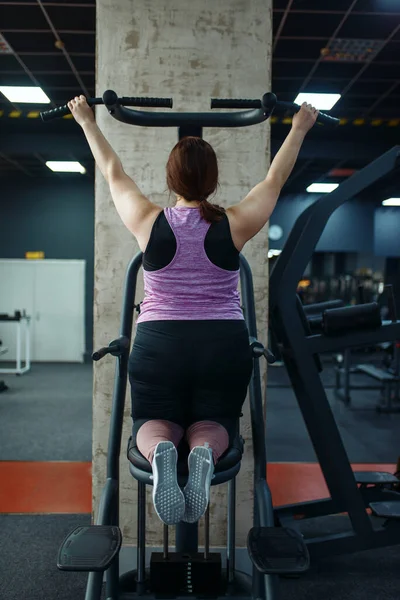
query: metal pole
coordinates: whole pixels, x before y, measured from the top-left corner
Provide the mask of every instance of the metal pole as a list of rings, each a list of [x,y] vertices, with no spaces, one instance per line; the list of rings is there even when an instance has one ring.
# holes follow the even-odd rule
[[[198,523],[191,523],[181,522],[176,525],[176,543],[175,541],[176,552],[186,554],[194,554],[198,552]]]
[[[205,538],[204,555],[204,559],[207,560],[209,559],[210,534],[209,530],[210,524],[210,523],[210,502],[205,513],[205,518],[204,522],[205,530]]]
[[[119,588],[119,555],[110,567],[106,573],[106,599],[118,600]],[[109,500],[108,504],[109,506],[113,505],[110,524],[119,526],[119,486],[114,487],[115,493],[109,496]]]
[[[21,372],[21,321],[17,321],[17,329],[16,350],[16,359],[17,363],[16,367],[17,367],[16,371],[19,375]]]
[[[169,548],[169,534],[168,525],[164,524],[163,529],[163,556],[164,560],[168,560]]]
[[[87,588],[86,589],[85,600],[97,600],[101,598],[103,586],[103,572],[90,572],[88,578]]]
[[[26,339],[25,358],[26,368],[29,372],[31,366],[30,361],[30,317],[26,317]]]
[[[126,392],[128,373],[128,367],[129,353],[127,350],[123,355],[119,357],[116,367],[114,383],[113,398],[110,422],[110,428],[107,457],[107,477],[119,481],[120,454]],[[121,320],[120,335],[127,337],[130,341],[132,330],[134,309],[137,277],[142,261],[142,254],[138,253],[132,260],[128,267],[125,279],[123,297]]]
[[[343,353],[343,358],[344,380],[344,400],[346,404],[350,405],[351,401],[350,390],[350,379],[351,357],[351,350],[348,348],[346,348]]]
[[[235,527],[236,505],[236,478],[232,478],[228,483],[228,512],[227,535],[227,571],[228,583],[230,584],[234,582],[235,568]]]
[[[138,595],[142,595],[144,593],[145,573],[146,543],[146,485],[139,481],[138,484],[138,496],[137,519],[137,591]]]

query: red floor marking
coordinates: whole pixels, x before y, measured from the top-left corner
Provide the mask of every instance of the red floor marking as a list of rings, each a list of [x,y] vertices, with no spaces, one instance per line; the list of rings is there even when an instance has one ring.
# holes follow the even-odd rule
[[[324,498],[328,498],[329,494],[321,469],[318,463],[270,463],[267,468],[267,478],[271,490],[274,506],[278,506]],[[392,473],[396,471],[396,464],[352,464],[353,471],[382,471]]]
[[[0,513],[41,513],[45,514],[60,513],[92,513],[91,463],[85,462],[27,462],[11,461],[9,462],[0,462]]]
[[[91,462],[33,462],[5,461],[0,463],[0,513],[24,513],[55,514],[92,513]],[[268,480],[275,506],[329,497],[321,469],[317,463],[269,463],[268,468]],[[396,472],[396,464],[353,464],[353,470]]]

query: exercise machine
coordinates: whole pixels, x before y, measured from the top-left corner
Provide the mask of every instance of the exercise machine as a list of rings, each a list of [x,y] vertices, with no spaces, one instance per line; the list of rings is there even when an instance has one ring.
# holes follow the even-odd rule
[[[323,319],[321,329],[312,331],[306,312],[297,295],[297,287],[328,220],[334,211],[344,203],[368,188],[379,191],[383,179],[396,181],[400,165],[400,148],[398,145],[346,180],[333,192],[308,207],[298,218],[270,275],[269,294],[269,312],[271,336],[274,341],[272,350],[279,353],[284,362],[311,440],[323,473],[330,497],[325,499],[274,508],[275,523],[301,531],[303,521],[325,516],[346,513],[350,520],[351,528],[340,533],[322,532],[314,537],[304,537],[311,559],[393,545],[400,543],[400,495],[396,490],[400,480],[391,474],[374,472],[353,472],[325,391],[320,376],[322,365],[319,354],[327,352],[337,352],[347,348],[369,346],[400,339],[400,321],[381,321],[379,307],[365,304],[322,310]],[[370,512],[381,520],[372,520]],[[335,321],[337,327],[328,326]]]
[[[31,317],[27,315],[25,311],[15,311],[14,315],[4,314],[0,314],[0,322],[11,323],[15,324],[16,330],[16,363],[15,367],[0,368],[0,373],[21,375],[29,371],[31,367],[30,354],[30,323]],[[24,346],[25,352],[25,360],[22,359],[22,346]]]
[[[0,340],[0,356],[1,356],[5,355],[8,351],[8,349],[7,347],[2,345],[2,340]],[[0,380],[0,393],[6,391],[7,391],[8,387],[3,380]]]
[[[134,437],[130,439],[127,453],[130,472],[138,483],[137,514],[137,569],[120,576],[118,560],[122,539],[119,523],[119,461],[128,369],[128,362],[134,312],[138,307],[135,298],[136,282],[143,255],[138,254],[131,262],[126,273],[120,337],[94,354],[95,361],[109,353],[118,358],[111,415],[106,481],[101,498],[95,525],[77,529],[69,535],[60,548],[58,563],[60,570],[90,571],[85,600],[100,600],[105,572],[107,600],[121,600],[143,595],[150,597],[183,596],[243,597],[264,600],[278,600],[279,575],[303,572],[309,565],[308,551],[301,536],[294,529],[275,527],[271,495],[266,479],[266,449],[259,358],[263,356],[269,361],[274,360],[271,354],[258,340],[251,269],[244,257],[240,259],[242,305],[249,333],[254,362],[253,372],[249,388],[254,460],[254,519],[247,546],[253,565],[252,577],[239,573],[235,565],[235,480],[240,468],[243,451],[243,441],[240,436],[238,423],[236,440],[216,465],[213,485],[228,482],[227,568],[222,570],[221,555],[209,551],[209,512],[205,516],[205,549],[199,553],[198,538],[198,524],[179,523],[176,527],[175,552],[170,552],[168,541],[168,527],[164,527],[163,553],[153,553],[150,563],[150,571],[146,571],[146,516],[145,495],[146,485],[152,485],[151,467],[138,450]],[[190,113],[146,112],[129,109],[125,106],[172,107],[171,99],[118,98],[114,91],[106,91],[102,99],[89,99],[89,104],[105,104],[111,115],[119,121],[140,126],[177,127],[179,138],[191,135],[201,137],[203,127],[242,127],[264,122],[277,108],[294,114],[300,107],[289,103],[279,103],[273,94],[265,94],[261,100],[212,100],[211,108],[246,109],[231,113]],[[69,113],[67,106],[41,114],[44,121]],[[181,456],[178,470],[180,484],[184,485],[187,475],[185,456]],[[318,118],[321,123],[336,125],[339,121],[321,113]]]
[[[369,363],[351,365],[351,348],[346,348],[343,353],[338,355],[341,359],[336,366],[335,396],[340,400],[344,402],[347,407],[352,408],[352,403],[350,391],[356,389],[375,389],[380,391],[379,400],[375,407],[377,413],[393,413],[400,412],[400,350],[398,341],[393,342],[385,342],[377,345],[376,349],[385,350],[385,358],[381,367]],[[385,286],[388,298],[388,315],[392,323],[397,323],[397,315],[396,304],[392,284]],[[353,379],[356,374],[366,376],[378,382],[379,386],[354,383]],[[390,359],[390,350],[392,355]]]

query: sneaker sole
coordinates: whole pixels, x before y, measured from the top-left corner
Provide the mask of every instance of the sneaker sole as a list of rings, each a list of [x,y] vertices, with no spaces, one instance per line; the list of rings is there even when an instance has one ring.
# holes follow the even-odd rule
[[[182,491],[178,484],[177,477],[177,451],[172,442],[161,442],[157,446],[153,461],[153,501],[154,507],[158,516],[162,522],[168,525],[173,525],[179,523],[183,519],[185,511],[185,499]]]
[[[189,523],[195,523],[202,517],[206,510],[209,503],[210,495],[210,488],[213,472],[213,468],[212,455],[208,448],[202,447],[197,447],[190,453],[188,463],[189,471],[189,475],[187,483],[184,489],[184,494],[186,502],[186,510],[184,520]]]

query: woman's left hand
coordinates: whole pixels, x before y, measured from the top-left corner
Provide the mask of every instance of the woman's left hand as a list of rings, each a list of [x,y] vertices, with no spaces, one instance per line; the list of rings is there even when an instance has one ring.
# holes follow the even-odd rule
[[[82,95],[76,97],[69,102],[68,103],[68,107],[77,123],[82,127],[86,124],[90,123],[95,121],[95,117],[93,112],[87,103],[86,98]]]

